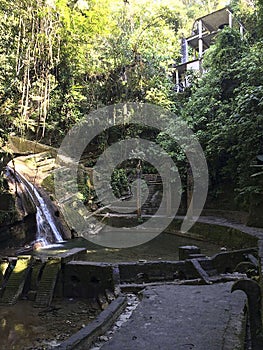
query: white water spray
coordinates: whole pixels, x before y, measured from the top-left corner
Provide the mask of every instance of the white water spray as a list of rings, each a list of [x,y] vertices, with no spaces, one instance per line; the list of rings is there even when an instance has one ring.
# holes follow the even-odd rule
[[[42,242],[45,246],[63,241],[63,239],[52,214],[47,204],[44,199],[34,185],[28,181],[25,177],[13,169],[8,166],[8,171],[12,174],[16,181],[23,184],[25,189],[29,195],[36,209],[36,218],[37,230],[36,239]]]

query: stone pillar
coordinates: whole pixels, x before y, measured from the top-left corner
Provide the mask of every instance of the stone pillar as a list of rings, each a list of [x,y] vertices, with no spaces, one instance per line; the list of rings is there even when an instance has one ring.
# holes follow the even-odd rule
[[[199,53],[199,58],[200,60],[203,54],[203,47],[202,32],[203,27],[202,22],[202,20],[199,20],[198,25],[198,33],[199,37],[198,41]]]
[[[180,92],[180,84],[179,86],[180,82],[179,77],[179,72],[176,68],[176,73],[175,71],[176,77],[176,92]]]
[[[229,10],[229,26],[231,29],[233,25],[232,14]]]
[[[183,246],[179,247],[179,260],[183,260],[191,258],[191,254],[192,255],[200,254],[200,248],[196,246]]]
[[[140,218],[141,216],[141,162],[139,159],[139,162],[137,166],[136,173],[137,171],[137,217]]]
[[[182,38],[181,41],[181,52],[182,58],[181,63],[185,63],[188,62],[188,43],[186,39],[187,38]]]
[[[193,175],[192,173],[190,164],[188,164],[187,167],[187,205],[188,219],[192,219],[193,217],[193,188],[194,182]]]
[[[168,162],[165,166],[166,179],[165,183],[166,183],[165,193],[166,199],[166,215],[169,216],[171,215],[172,211],[172,202],[171,185],[170,178],[171,180],[170,167]]]

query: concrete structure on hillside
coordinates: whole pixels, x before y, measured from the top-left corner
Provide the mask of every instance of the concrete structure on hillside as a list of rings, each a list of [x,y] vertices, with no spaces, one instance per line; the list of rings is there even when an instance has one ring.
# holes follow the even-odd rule
[[[189,84],[187,74],[191,71],[197,71],[203,74],[202,64],[203,54],[211,45],[218,32],[226,26],[239,30],[241,35],[243,36],[244,28],[242,24],[237,20],[229,7],[224,8],[199,18],[195,20],[192,30],[192,34],[187,38],[182,38],[181,45],[181,52],[182,54],[181,63],[175,66],[175,74],[176,92],[182,92]]]

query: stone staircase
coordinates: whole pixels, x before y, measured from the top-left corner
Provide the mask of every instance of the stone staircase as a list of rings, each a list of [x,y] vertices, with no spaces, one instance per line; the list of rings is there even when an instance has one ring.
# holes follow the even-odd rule
[[[141,207],[141,211],[142,215],[151,215],[155,214],[159,207],[162,200],[162,192],[163,194],[162,185],[162,181],[160,176],[155,174],[145,174],[141,177],[147,184],[149,193],[146,200]],[[125,209],[129,215],[137,215],[136,195],[122,201],[121,211],[119,205],[118,207],[118,202],[112,204],[107,208],[101,210],[102,215],[103,214],[108,212],[125,213]],[[166,207],[161,207],[159,214],[166,214]],[[103,195],[101,197],[103,200]],[[107,193],[107,190],[104,192]]]
[[[144,204],[142,206],[142,213],[145,214],[152,215],[157,211],[162,200],[162,192],[163,194],[162,185],[162,181],[160,176],[159,175],[151,174],[145,174],[144,176],[143,174],[143,179],[147,182],[149,193],[148,197]],[[162,212],[165,213],[165,208],[161,208]]]

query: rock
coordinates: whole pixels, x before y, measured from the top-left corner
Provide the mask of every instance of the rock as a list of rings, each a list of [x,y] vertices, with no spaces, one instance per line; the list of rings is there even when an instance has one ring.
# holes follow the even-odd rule
[[[42,241],[38,241],[34,243],[33,246],[33,250],[37,250],[43,247],[44,247],[44,243]]]
[[[124,323],[121,321],[117,321],[116,324],[117,327],[122,327],[120,326]]]
[[[101,341],[104,341],[105,342],[109,340],[109,337],[103,335],[99,337],[100,342]]]

